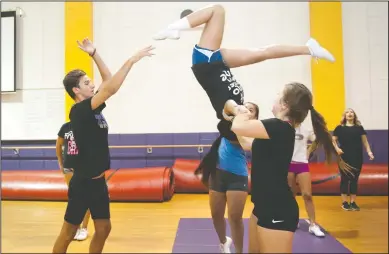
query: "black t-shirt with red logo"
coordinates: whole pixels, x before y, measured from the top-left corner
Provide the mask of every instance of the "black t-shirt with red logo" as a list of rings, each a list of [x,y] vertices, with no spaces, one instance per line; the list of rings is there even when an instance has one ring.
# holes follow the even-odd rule
[[[74,166],[75,160],[78,153],[77,145],[75,140],[74,137],[70,122],[66,122],[68,123],[64,123],[58,133],[58,136],[64,139],[63,160],[63,167],[66,168],[73,168]]]
[[[58,133],[58,136],[64,139],[63,160],[63,167],[66,168],[74,168],[75,158],[78,154],[78,151],[74,136],[71,128],[71,124],[72,123],[68,122],[64,124],[63,124]]]

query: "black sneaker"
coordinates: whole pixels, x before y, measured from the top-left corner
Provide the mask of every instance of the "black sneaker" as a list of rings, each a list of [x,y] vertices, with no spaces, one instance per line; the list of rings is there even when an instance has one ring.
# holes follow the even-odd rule
[[[355,211],[360,211],[360,207],[354,202],[353,201],[350,205],[350,208]]]
[[[352,210],[352,209],[349,203],[347,202],[343,202],[342,206],[341,207],[345,210],[349,211]]]

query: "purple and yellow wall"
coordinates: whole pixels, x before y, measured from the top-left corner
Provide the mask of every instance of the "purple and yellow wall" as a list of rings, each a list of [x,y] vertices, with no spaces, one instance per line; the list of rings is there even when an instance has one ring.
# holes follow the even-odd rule
[[[338,2],[309,2],[310,20],[310,34],[332,51],[337,61],[333,64],[321,61],[319,65],[312,61],[311,65],[312,85],[315,108],[323,114],[327,120],[329,129],[333,130],[338,123],[346,105],[343,41],[342,14],[342,3]],[[93,78],[93,63],[91,58],[74,46],[75,41],[87,36],[93,40],[94,31],[93,24],[93,2],[65,2],[65,66],[64,73],[75,68],[82,68]],[[151,154],[145,148],[138,149],[111,149],[112,168],[134,168],[156,166],[171,166],[176,158],[201,159],[207,149],[206,147],[203,153],[199,153],[197,148],[154,148]],[[200,132],[198,133],[111,134],[108,141],[112,145],[176,145],[211,144],[216,137],[217,133],[208,133]],[[58,165],[55,156],[55,149],[37,149],[31,150],[21,149],[19,154],[15,154],[12,150],[2,150],[2,169],[8,170],[17,169],[57,169]],[[365,155],[365,163],[388,164],[388,130],[367,130],[369,141],[376,158],[374,161],[369,161]],[[2,145],[9,145],[13,146],[28,145],[38,146],[42,144],[53,146],[54,141],[42,142],[37,141],[33,142],[18,141],[16,142],[6,142]],[[65,103],[65,120],[68,120],[68,115],[73,101],[64,91]],[[320,155],[312,159],[321,162],[324,156]]]

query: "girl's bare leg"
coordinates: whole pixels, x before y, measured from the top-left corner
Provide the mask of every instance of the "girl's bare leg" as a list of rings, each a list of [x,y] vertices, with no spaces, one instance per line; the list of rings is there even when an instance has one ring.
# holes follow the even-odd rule
[[[302,196],[304,200],[306,209],[310,222],[309,232],[319,237],[323,237],[325,236],[324,232],[322,232],[320,228],[316,223],[315,213],[315,209],[313,200],[312,195],[311,178],[309,172],[304,172],[306,173],[301,173],[297,175],[297,180],[298,180]]]
[[[223,58],[226,63],[230,68],[234,68],[253,64],[265,61],[266,60],[283,58],[297,56],[304,56],[304,55],[327,60],[333,63],[335,60],[331,53],[326,49],[321,46],[315,39],[311,39],[304,45],[272,45],[256,49],[227,49],[225,48],[221,49],[222,54]]]
[[[166,28],[152,37],[156,40],[175,39],[179,39],[181,30],[192,28],[205,24],[198,46],[211,50],[216,50],[220,48],[223,37],[224,32],[225,16],[225,11],[222,5],[212,5],[196,11],[185,17],[171,24]]]

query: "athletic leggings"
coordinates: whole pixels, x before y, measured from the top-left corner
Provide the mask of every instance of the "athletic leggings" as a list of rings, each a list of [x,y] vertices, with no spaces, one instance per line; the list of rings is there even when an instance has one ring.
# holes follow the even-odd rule
[[[341,177],[340,190],[341,194],[343,194],[348,195],[346,194],[356,195],[357,193],[359,176],[361,172],[361,171],[360,167],[358,170],[353,170],[354,176],[346,173],[341,170],[340,169]]]

